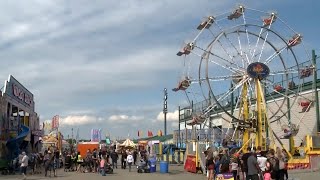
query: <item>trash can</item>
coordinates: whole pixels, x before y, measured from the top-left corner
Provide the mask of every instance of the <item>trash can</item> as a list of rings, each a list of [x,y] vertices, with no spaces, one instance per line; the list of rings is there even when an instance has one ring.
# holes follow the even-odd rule
[[[160,164],[160,173],[168,173],[168,171],[169,165],[167,161],[161,161]]]
[[[149,160],[150,166],[150,173],[156,172],[156,160],[157,159],[153,158]]]

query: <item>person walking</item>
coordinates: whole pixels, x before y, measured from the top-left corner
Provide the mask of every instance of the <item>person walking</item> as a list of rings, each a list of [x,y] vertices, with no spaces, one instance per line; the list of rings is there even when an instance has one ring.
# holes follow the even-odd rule
[[[102,176],[106,176],[105,167],[106,161],[106,157],[104,156],[102,156],[100,163],[100,171]]]
[[[98,155],[96,147],[93,151],[92,155],[93,167],[93,172],[94,174],[97,170],[98,172]]]
[[[222,151],[222,155],[220,163],[220,173],[228,173],[229,171],[230,161],[230,157],[229,159],[228,153],[226,149],[223,149]]]
[[[117,154],[115,150],[113,150],[110,155],[111,157],[113,169],[117,168],[115,169],[117,169],[118,154]]]
[[[131,152],[130,151],[127,157],[127,161],[129,169],[129,172],[131,172],[131,167],[134,160],[134,159]]]
[[[242,171],[244,172],[244,177],[247,177],[248,173],[248,168],[247,161],[248,159],[251,155],[251,147],[247,147],[246,151],[247,149],[247,152],[246,153],[242,155],[241,162]]]
[[[122,151],[121,158],[121,165],[122,169],[126,169],[126,165],[127,155],[126,151]]]
[[[286,150],[284,149],[282,149],[282,153],[284,154],[284,158],[285,166],[283,172],[286,180],[288,180],[288,162],[289,156]]]
[[[285,163],[286,160],[284,159],[286,159],[285,156],[282,151],[278,146],[276,149],[276,157],[279,161],[279,170],[277,178],[280,180],[284,180]]]
[[[246,179],[249,180],[259,180],[259,176],[260,168],[258,164],[256,156],[254,151],[252,151],[251,154],[248,159],[247,162],[248,171]]]
[[[27,175],[26,171],[28,166],[28,163],[29,159],[25,152],[22,152],[21,167],[20,165],[21,169],[21,170],[23,177],[24,180],[27,178],[26,173]]]
[[[265,174],[266,169],[267,157],[266,157],[263,155],[262,154],[261,148],[262,147],[258,146],[257,151],[257,161],[263,176],[264,172]]]
[[[134,164],[135,165],[136,165],[138,152],[137,152],[136,148],[133,152]]]
[[[275,151],[274,149],[270,149],[268,153],[268,161],[270,164],[270,170],[271,178],[277,180],[279,180],[279,173],[280,175],[279,166],[279,160],[275,155]]]
[[[211,149],[212,148],[208,148],[206,152],[205,151],[206,157],[206,168],[207,166],[208,174],[207,179],[209,180],[213,180],[214,176],[214,171],[215,165],[214,160],[213,153]]]
[[[237,176],[238,178],[238,173],[239,165],[236,157],[234,155],[231,159],[230,167],[231,169],[232,175],[233,173],[234,180],[238,180]]]
[[[76,157],[77,162],[77,166],[76,171],[79,172],[84,171],[82,170],[81,169],[82,165],[84,162],[82,157],[80,153],[81,152],[77,152],[77,159]]]

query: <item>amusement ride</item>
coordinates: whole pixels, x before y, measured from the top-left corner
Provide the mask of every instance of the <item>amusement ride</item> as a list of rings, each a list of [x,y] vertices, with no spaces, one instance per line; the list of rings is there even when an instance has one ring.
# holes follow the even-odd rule
[[[185,43],[177,55],[183,57],[183,67],[182,78],[173,90],[184,92],[190,104],[201,100],[206,102],[206,106],[192,111],[192,120],[189,125],[197,125],[202,128],[210,127],[208,121],[214,125],[215,120],[211,117],[215,114],[224,114],[223,119],[228,128],[226,130],[220,129],[223,134],[226,143],[232,143],[239,144],[239,151],[245,152],[248,147],[260,147],[264,150],[279,147],[286,150],[289,155],[289,166],[294,167],[298,164],[306,167],[310,166],[310,157],[314,155],[320,155],[319,138],[316,134],[315,125],[308,125],[310,108],[319,108],[317,91],[315,85],[317,81],[316,75],[317,71],[315,62],[316,56],[313,50],[311,55],[303,43],[303,36],[292,28],[273,11],[269,12],[248,8],[243,5],[239,5],[232,11],[215,16],[208,16],[196,27],[197,31],[196,36],[190,41]],[[315,80],[309,93],[306,93],[306,82]],[[301,131],[308,131],[303,137]]]

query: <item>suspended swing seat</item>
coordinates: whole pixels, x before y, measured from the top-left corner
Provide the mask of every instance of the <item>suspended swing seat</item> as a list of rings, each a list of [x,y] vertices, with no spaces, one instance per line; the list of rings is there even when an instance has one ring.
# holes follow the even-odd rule
[[[274,89],[275,91],[279,92],[285,89],[280,85],[279,84],[275,86]]]
[[[187,45],[180,50],[177,54],[177,56],[188,55],[190,54],[194,47],[194,44],[192,43],[188,43]]]
[[[302,39],[301,35],[299,34],[297,34],[293,36],[292,39],[291,38],[288,42],[288,47],[292,47],[297,45],[301,43]]]
[[[191,122],[186,125],[190,125],[188,126],[192,125],[190,126],[202,124],[205,120],[205,118],[204,117],[200,115],[201,116],[195,116],[193,117]]]
[[[197,29],[200,30],[205,29],[203,28],[209,29],[214,21],[214,17],[213,16],[209,16],[206,20],[202,22],[198,25]]]
[[[311,76],[313,73],[313,68],[311,67],[307,67],[305,68],[300,71],[300,77],[299,75],[300,79],[301,79]]]
[[[281,138],[282,139],[288,139],[293,136],[296,136],[298,134],[299,130],[299,126],[298,126],[295,124],[291,124],[290,127],[287,125],[283,125],[282,127],[284,134]]]
[[[298,104],[302,107],[302,111],[299,113],[309,112],[311,103],[312,102],[308,100],[304,100],[302,101]]]
[[[229,20],[237,19],[242,16],[242,15],[244,11],[244,7],[242,6],[241,6],[233,12],[228,17]]]
[[[177,87],[172,89],[172,90],[176,92],[177,91],[182,90],[186,90],[191,84],[191,82],[189,78],[187,78],[179,82],[178,86]]]
[[[289,89],[294,89],[296,85],[294,82],[295,81],[290,81],[288,85]]]
[[[269,16],[271,17],[264,18],[263,21],[263,26],[268,26],[275,22],[276,18],[275,14],[273,13]]]

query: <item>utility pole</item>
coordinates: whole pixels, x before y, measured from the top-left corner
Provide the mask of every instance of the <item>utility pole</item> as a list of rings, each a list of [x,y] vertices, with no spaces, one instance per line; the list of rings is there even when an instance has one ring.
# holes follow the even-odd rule
[[[167,133],[167,113],[168,109],[167,108],[167,90],[168,89],[164,88],[164,104],[163,108],[164,120],[164,134],[166,137]]]
[[[320,125],[319,104],[319,100],[317,88],[317,70],[316,59],[317,57],[315,53],[315,50],[312,50],[312,61],[314,70],[313,71],[314,81],[313,79],[314,87],[315,99],[316,111],[317,127],[317,131],[319,134],[320,130]]]
[[[72,131],[71,139],[72,139],[71,143],[73,146],[73,128],[71,129]]]
[[[180,134],[181,129],[180,128],[181,117],[179,116],[181,116],[180,113],[181,110],[179,105],[178,110],[178,130],[179,134],[178,132],[177,143],[177,147],[181,146],[182,145],[178,145],[181,143]]]

